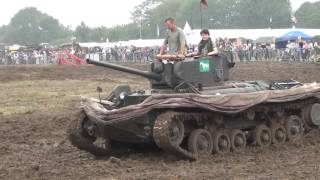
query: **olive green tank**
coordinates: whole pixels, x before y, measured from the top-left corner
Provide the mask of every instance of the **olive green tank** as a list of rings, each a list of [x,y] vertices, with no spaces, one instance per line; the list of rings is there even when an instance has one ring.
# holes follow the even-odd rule
[[[82,100],[79,116],[73,120],[67,134],[72,144],[80,149],[88,151],[97,156],[104,155],[109,156],[119,155],[118,147],[135,144],[154,144],[165,152],[170,153],[184,159],[195,160],[200,156],[214,153],[219,154],[225,154],[231,152],[242,152],[248,145],[266,148],[272,144],[279,146],[284,144],[288,141],[299,141],[307,132],[320,126],[320,102],[319,97],[320,87],[318,83],[304,84],[293,80],[273,81],[229,81],[229,71],[235,64],[227,53],[216,56],[202,57],[197,59],[191,58],[180,61],[154,61],[151,65],[150,72],[135,69],[111,63],[89,60],[87,63],[133,74],[147,78],[150,82],[150,88],[145,90],[133,90],[127,85],[120,85],[114,88],[108,97],[99,99],[87,98]]]

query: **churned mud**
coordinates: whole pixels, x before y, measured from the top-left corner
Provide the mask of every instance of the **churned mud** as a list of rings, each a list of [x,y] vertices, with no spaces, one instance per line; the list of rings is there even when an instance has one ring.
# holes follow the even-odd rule
[[[213,155],[209,157],[204,157],[195,162],[177,160],[174,156],[167,154],[156,148],[148,148],[129,151],[119,158],[111,157],[97,158],[86,152],[79,150],[72,146],[67,139],[66,130],[73,116],[77,113],[80,100],[80,96],[90,96],[97,97],[96,87],[101,86],[104,90],[101,95],[105,96],[111,91],[112,87],[118,84],[129,84],[135,89],[143,89],[148,87],[148,83],[145,79],[128,74],[88,65],[82,66],[58,66],[54,65],[44,66],[0,66],[0,179],[120,179],[253,179],[319,179],[320,171],[320,131],[315,130],[306,136],[301,143],[295,144],[288,143],[283,147],[264,149],[248,147],[245,152],[237,154],[228,154],[224,156]],[[231,71],[231,80],[250,80],[293,79],[303,82],[320,82],[320,65],[312,64],[273,64],[262,62],[249,64],[243,63],[238,64]],[[129,65],[141,69],[149,69],[147,64]]]

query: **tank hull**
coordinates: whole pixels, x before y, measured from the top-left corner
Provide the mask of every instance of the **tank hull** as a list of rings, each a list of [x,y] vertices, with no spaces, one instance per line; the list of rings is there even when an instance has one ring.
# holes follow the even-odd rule
[[[109,142],[126,143],[155,143],[159,148],[183,158],[194,160],[200,155],[214,152],[219,154],[223,154],[232,151],[241,151],[248,144],[266,147],[272,143],[281,145],[286,141],[298,141],[307,132],[318,127],[320,123],[319,117],[320,107],[320,84],[314,84],[290,88],[283,90],[267,90],[271,85],[264,82],[242,82],[235,86],[225,85],[220,88],[218,87],[203,89],[200,94],[162,94],[156,91],[149,91],[145,93],[132,93],[123,98],[118,109],[106,108],[104,104],[90,99],[84,102],[81,111],[83,115],[80,128],[92,139],[105,139]],[[72,143],[79,148],[83,146]]]

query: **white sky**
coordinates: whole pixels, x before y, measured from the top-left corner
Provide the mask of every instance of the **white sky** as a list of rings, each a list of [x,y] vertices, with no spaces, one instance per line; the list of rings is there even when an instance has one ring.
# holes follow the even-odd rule
[[[124,24],[130,22],[131,12],[136,5],[140,4],[144,0],[4,0],[1,2],[0,15],[0,25],[8,24],[11,18],[21,9],[27,7],[35,7],[39,10],[52,16],[58,19],[64,26],[71,25],[73,29],[83,21],[88,25],[94,27],[103,25],[109,27],[118,24]],[[291,0],[294,11],[299,8],[301,4],[307,1],[314,2],[318,0]],[[209,1],[210,6],[210,0]]]

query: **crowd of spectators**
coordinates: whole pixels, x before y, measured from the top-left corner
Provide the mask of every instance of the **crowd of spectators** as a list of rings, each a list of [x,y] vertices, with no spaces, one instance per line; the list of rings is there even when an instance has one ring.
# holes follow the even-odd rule
[[[39,49],[17,50],[13,51],[5,50],[0,50],[0,64],[57,64],[59,55],[66,50],[72,54],[74,54],[83,59],[89,58],[101,61],[124,62],[143,62],[152,61],[159,52],[160,47],[140,47],[130,46],[118,47],[116,46],[111,48],[109,47],[104,48],[100,47],[87,48],[78,46],[71,46],[73,47],[68,47],[56,49]],[[280,48],[273,43],[256,43],[242,39],[226,39],[218,38],[215,42],[220,51],[224,51],[231,52],[235,61],[285,61],[289,62],[293,61],[302,62],[318,62],[320,58],[320,45],[315,41],[290,41],[286,43],[284,47]],[[194,44],[189,44],[187,49],[188,53],[197,51],[198,47]]]
[[[82,48],[81,55],[78,55],[84,58],[89,58],[102,61],[111,61],[132,62],[143,62],[150,61],[159,53],[160,47],[140,47],[130,46],[118,47],[116,46],[112,48],[108,47],[104,48],[99,47],[91,48]]]
[[[285,43],[278,44],[272,43],[257,43],[246,41],[241,43],[233,41],[228,40],[227,38],[223,39],[220,38],[215,41],[221,51],[225,51],[232,52],[233,56],[236,61],[287,61],[292,62],[290,61],[303,62],[318,62],[320,58],[320,47],[317,41],[302,41],[304,40],[296,41],[289,41]]]
[[[34,49],[35,50],[17,50],[13,51],[5,50],[0,51],[0,65],[3,64],[9,64],[7,65],[14,64],[52,64],[56,62],[55,54],[56,52],[52,50],[46,49],[42,50],[38,50]]]
[[[288,42],[286,47],[278,47],[273,43],[256,43],[245,40],[233,39],[232,40],[225,38],[226,39],[218,38],[215,42],[220,51],[231,52],[235,61],[280,61],[290,62],[294,61],[299,62],[314,62],[319,61],[320,57],[320,46],[317,41],[311,42],[301,41],[297,42],[293,41]],[[90,48],[84,51],[87,58],[89,57],[92,59],[103,61],[111,61],[134,62],[142,62],[152,60],[159,53],[160,47],[137,48],[133,46],[127,47],[101,48]],[[198,48],[198,44],[189,44],[187,49],[189,53],[193,52],[197,52]]]

